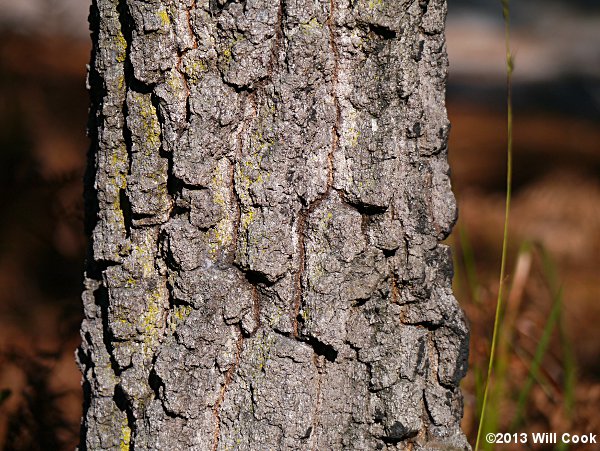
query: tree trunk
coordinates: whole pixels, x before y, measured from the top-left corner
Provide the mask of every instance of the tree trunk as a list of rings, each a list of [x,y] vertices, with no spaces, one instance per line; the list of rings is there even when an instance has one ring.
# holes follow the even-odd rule
[[[162,450],[337,450],[468,449],[459,425],[463,406],[458,386],[467,366],[468,333],[464,317],[451,292],[452,264],[448,247],[440,243],[452,228],[457,211],[449,183],[446,146],[449,127],[444,102],[447,60],[443,30],[446,7],[444,0],[94,0],[90,16],[94,48],[89,76],[92,104],[89,129],[92,140],[86,186],[88,232],[91,236],[83,298],[85,309],[79,362],[84,375],[85,403],[81,449]]]

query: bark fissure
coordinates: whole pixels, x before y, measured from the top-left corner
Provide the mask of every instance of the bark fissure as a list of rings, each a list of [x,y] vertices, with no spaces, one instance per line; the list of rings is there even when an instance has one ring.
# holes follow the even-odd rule
[[[335,0],[330,0],[329,7],[329,15],[326,22],[328,27],[329,43],[333,57],[333,67],[330,93],[333,101],[335,113],[335,120],[331,128],[331,146],[327,156],[327,184],[324,192],[317,197],[312,203],[298,213],[298,218],[296,222],[298,264],[295,274],[295,290],[294,303],[291,316],[293,323],[293,336],[298,338],[299,330],[299,314],[302,303],[302,281],[305,271],[305,230],[306,224],[312,212],[319,207],[324,200],[328,197],[332,189],[334,182],[334,157],[338,144],[338,132],[341,120],[341,110],[337,93],[337,86],[339,67],[339,54],[335,37],[334,24],[335,4]]]
[[[236,344],[236,350],[235,359],[225,374],[225,378],[220,391],[219,396],[214,406],[213,411],[215,425],[214,429],[212,450],[215,451],[218,449],[220,437],[220,429],[221,425],[220,410],[223,403],[229,386],[239,365],[244,343],[244,338],[241,329],[239,331],[239,337]]]
[[[318,439],[319,417],[321,413],[322,401],[322,375],[325,370],[326,365],[326,361],[321,361],[322,357],[315,353],[312,360],[317,372],[316,383],[316,391],[314,408],[313,419],[310,431],[307,438],[311,439],[309,449],[312,451],[319,451],[317,437]]]

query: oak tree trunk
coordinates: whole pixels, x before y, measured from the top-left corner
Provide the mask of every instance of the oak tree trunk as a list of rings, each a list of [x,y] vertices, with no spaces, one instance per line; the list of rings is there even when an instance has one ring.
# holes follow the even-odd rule
[[[461,427],[462,403],[458,385],[466,370],[468,333],[464,317],[451,291],[452,265],[448,247],[441,243],[455,222],[456,208],[449,181],[446,149],[449,127],[444,102],[447,61],[444,38],[445,0],[94,0],[89,17],[94,45],[89,80],[92,102],[89,130],[92,140],[86,186],[88,232],[91,236],[83,298],[85,308],[79,361],[84,377],[85,403],[81,448],[133,450],[337,450],[468,449]]]

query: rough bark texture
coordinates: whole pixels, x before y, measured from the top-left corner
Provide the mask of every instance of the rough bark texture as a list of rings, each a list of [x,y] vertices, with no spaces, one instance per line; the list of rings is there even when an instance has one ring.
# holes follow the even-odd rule
[[[463,315],[451,291],[452,264],[447,246],[441,244],[455,221],[456,208],[449,181],[446,149],[449,126],[444,104],[447,59],[443,32],[446,7],[444,0],[94,0],[90,16],[94,48],[89,77],[92,105],[90,120],[91,146],[87,184],[88,233],[92,236],[86,271],[80,363],[86,396],[81,449],[162,450],[335,450],[468,449],[459,425],[462,411],[459,383],[466,370],[468,333]]]

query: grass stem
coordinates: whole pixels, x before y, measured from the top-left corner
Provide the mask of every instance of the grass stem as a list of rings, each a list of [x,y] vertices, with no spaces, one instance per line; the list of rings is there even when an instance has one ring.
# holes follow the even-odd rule
[[[498,339],[501,318],[503,291],[505,275],[508,244],[508,235],[509,217],[511,198],[512,176],[512,94],[512,73],[514,68],[512,55],[510,49],[510,9],[509,0],[502,0],[503,14],[505,29],[506,64],[507,70],[507,167],[506,188],[505,215],[503,237],[501,262],[498,293],[489,361],[482,406],[480,415],[475,451],[479,451],[479,445],[485,422],[485,417],[488,393],[494,366],[496,346]]]

